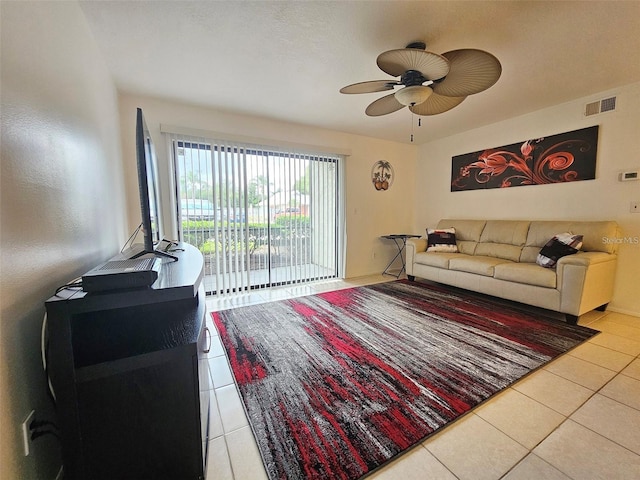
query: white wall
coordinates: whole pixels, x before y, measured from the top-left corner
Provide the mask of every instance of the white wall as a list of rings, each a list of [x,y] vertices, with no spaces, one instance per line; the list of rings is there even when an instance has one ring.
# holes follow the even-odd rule
[[[640,214],[630,214],[630,201],[640,201],[640,182],[618,182],[618,174],[625,170],[640,170],[640,157],[637,151],[637,137],[640,130],[640,84],[632,85],[575,101],[422,145],[417,166],[414,229],[424,232],[424,228],[435,225],[440,218],[539,219],[616,220],[622,228],[623,236],[640,238]],[[450,192],[452,156],[584,128],[593,125],[600,125],[595,180],[571,183],[459,192]],[[615,291],[610,309],[640,316],[640,244],[627,244],[620,245]],[[585,103],[617,94],[617,111],[588,117],[583,116]]]
[[[338,151],[350,151],[346,164],[346,222],[347,228],[346,277],[355,277],[381,272],[394,254],[394,244],[379,239],[382,234],[409,232],[413,213],[406,206],[412,204],[414,192],[414,172],[417,153],[417,146],[386,141],[365,137],[208,109],[151,98],[131,95],[120,95],[120,109],[122,129],[123,157],[127,169],[135,169],[135,114],[137,106],[142,108],[155,145],[160,164],[165,224],[170,224],[169,203],[172,199],[169,186],[170,169],[167,163],[166,145],[160,132],[160,124],[170,125],[193,129],[252,137],[274,145],[284,142],[315,146],[325,149],[332,147]],[[392,164],[395,174],[394,183],[388,191],[376,191],[370,179],[372,165],[379,160],[387,160]],[[130,230],[134,229],[139,221],[139,206],[137,202],[137,186],[134,180],[128,181]]]
[[[125,208],[116,91],[79,8],[75,2],[1,2],[2,61],[1,84],[2,117],[1,160],[1,241],[0,394],[0,478],[5,479],[54,479],[61,465],[59,442],[52,436],[44,436],[34,442],[32,456],[23,457],[19,425],[33,408],[40,420],[55,420],[40,361],[40,331],[45,302],[59,285],[64,284],[117,253],[126,236]]]

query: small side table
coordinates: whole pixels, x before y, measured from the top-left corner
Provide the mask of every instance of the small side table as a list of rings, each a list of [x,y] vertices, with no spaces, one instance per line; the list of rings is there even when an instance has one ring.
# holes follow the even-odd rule
[[[398,251],[393,259],[391,260],[382,273],[384,275],[390,275],[399,278],[406,269],[405,259],[402,254],[406,247],[406,243],[407,239],[412,238],[420,238],[420,235],[404,234],[392,234],[379,237],[381,238],[391,240],[395,242]],[[393,273],[391,273],[390,268],[396,261],[399,257],[402,264],[402,268],[400,270],[397,275]]]

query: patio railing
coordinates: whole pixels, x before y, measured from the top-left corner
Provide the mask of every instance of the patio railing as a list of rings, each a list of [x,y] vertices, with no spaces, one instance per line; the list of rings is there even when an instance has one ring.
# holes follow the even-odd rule
[[[293,215],[276,219],[270,223],[219,222],[209,221],[184,221],[182,232],[184,241],[196,246],[203,254],[205,261],[205,284],[209,292],[220,293],[294,283],[301,283],[322,278],[336,278],[337,271],[331,260],[326,260],[327,256],[320,243],[313,240],[313,234],[308,217],[303,215]],[[319,248],[321,252],[314,252],[313,248]]]

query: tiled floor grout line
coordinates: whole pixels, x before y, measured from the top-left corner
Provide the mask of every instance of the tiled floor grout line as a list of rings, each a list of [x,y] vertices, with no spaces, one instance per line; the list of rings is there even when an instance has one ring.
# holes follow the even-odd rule
[[[634,455],[638,455],[637,453],[612,439],[601,434],[593,429],[574,420],[571,420],[571,415],[565,420],[570,420],[580,425],[588,430],[612,442],[628,451]],[[605,397],[610,398],[604,395],[599,392],[604,388],[610,383],[619,375],[622,373],[618,373],[617,375],[612,378],[603,385],[591,395],[583,405],[585,404],[594,397],[599,394]],[[609,399],[613,401],[632,409],[638,410],[617,400],[613,398]],[[576,409],[576,413],[577,411],[580,409]],[[575,412],[571,414],[572,416]]]
[[[460,480],[460,477],[459,477],[445,464],[432,452],[424,445],[424,441],[418,444],[420,448],[424,448],[436,461],[452,475],[455,479]]]
[[[521,381],[541,370],[547,365],[552,363],[568,353],[568,352],[554,358],[544,365],[519,380],[509,387],[497,393],[505,392],[511,389],[539,404],[557,413],[563,417],[562,421],[532,447],[525,446],[518,440],[492,423],[492,422],[473,412],[483,404],[477,405],[468,413],[476,415],[485,422],[509,438],[514,442],[526,449],[527,453],[520,459],[508,470],[499,479],[504,478],[519,465],[530,455],[535,455],[534,450],[564,424],[576,412],[594,396],[597,392],[589,389],[592,393],[588,398],[574,409],[571,413],[567,415],[554,409],[554,408],[541,402],[537,399],[515,389],[514,387]],[[538,457],[550,466],[573,480],[580,480],[572,477],[559,469],[542,458]],[[570,382],[585,388],[584,386],[563,377],[552,372],[547,372],[549,373]],[[442,463],[433,452],[432,454],[441,463]],[[443,426],[445,429],[448,425]]]
[[[518,382],[509,388],[512,388],[528,398],[541,404],[553,411],[567,418],[573,414],[587,402],[596,392],[593,390],[570,379],[568,379],[551,371],[545,370],[545,372],[566,381],[578,386],[586,389],[592,392],[587,399],[578,406],[568,415],[562,412],[557,410],[551,406],[545,404],[521,391],[514,388],[514,387]],[[532,373],[533,374],[539,371],[545,369],[540,367],[540,369]],[[555,359],[548,363],[550,364],[557,359]]]
[[[601,437],[606,440],[611,442],[637,456],[637,453],[625,446],[589,427],[582,424],[571,418],[572,416],[594,397],[599,394],[613,401],[630,408],[637,410],[637,408],[626,404],[614,398],[609,397],[601,392],[604,388],[616,379],[619,375],[628,376],[621,372],[640,357],[640,353],[632,358],[630,362],[628,363],[618,371],[612,370],[596,363],[581,359],[582,360],[605,369],[616,372],[616,374],[595,391],[588,388],[553,372],[547,371],[551,374],[580,386],[586,388],[592,392],[587,398],[568,415],[562,413],[521,392],[518,392],[537,402],[561,414],[564,418],[560,424],[559,424],[532,448],[524,447],[529,450],[527,454],[508,470],[501,478],[505,478],[512,471],[528,456],[532,454],[537,456],[533,451],[542,443],[568,421],[577,423],[582,427]],[[541,457],[538,457],[553,468],[573,480],[580,480],[573,477],[568,473],[551,464]],[[489,422],[495,428],[496,428],[520,445],[523,445],[508,434]],[[571,355],[571,351],[552,360],[549,364],[565,355]],[[614,349],[602,346],[616,353],[624,353]],[[598,319],[604,318],[604,316]],[[631,378],[635,377],[627,376]]]
[[[511,436],[506,432],[504,432],[490,422],[486,420],[485,421],[511,439],[528,450],[527,454],[516,463],[503,475],[499,478],[505,478],[512,471],[527,457],[532,454],[537,456],[534,452],[535,449],[557,431],[564,424],[568,421],[576,423],[589,430],[595,434],[607,440],[612,442],[633,454],[637,454],[628,448],[592,429],[575,421],[571,417],[590,400],[598,394],[602,389],[616,378],[622,372],[618,372],[616,376],[613,377],[597,390],[592,392],[587,399],[578,406],[568,415],[555,411],[564,417],[562,421],[552,430],[539,441],[536,445],[531,448],[524,446],[516,439]],[[573,477],[567,472],[561,470],[541,457],[537,457],[572,480],[581,480]],[[553,410],[553,408],[543,404],[537,400],[519,391],[530,399],[544,406]],[[560,376],[556,375],[565,380],[572,381]],[[550,362],[551,363],[561,357],[558,357]],[[614,398],[610,400],[618,402]]]
[[[603,435],[599,432],[587,426],[582,424],[571,418],[576,412],[598,394],[602,395],[608,398],[607,396],[600,393],[607,385],[614,381],[614,380],[618,375],[622,375],[622,369],[616,375],[602,385],[599,389],[595,391],[578,407],[569,415],[551,432],[529,452],[529,454],[533,453],[533,450],[557,430],[568,421],[571,421],[578,424],[582,427],[603,438],[613,443],[635,455],[639,455],[636,452],[610,438]],[[555,466],[551,464],[551,466],[573,480],[580,480],[570,476],[568,473],[559,469]],[[611,400],[626,406],[633,408],[612,398]],[[627,366],[639,357],[637,355]],[[594,364],[594,365],[601,366],[601,365]]]
[[[623,375],[621,372],[637,359],[640,358],[640,355],[636,355],[634,358],[617,372],[601,365],[575,356],[574,357],[597,366],[617,373],[614,376],[603,384],[599,389],[592,392],[587,399],[583,402],[570,414],[566,416],[563,421],[539,442],[534,448],[529,451],[529,454],[532,454],[536,447],[543,442],[569,420],[580,425],[584,428],[589,430],[595,434],[623,448],[633,454],[637,455],[637,453],[624,446],[612,439],[604,436],[599,432],[596,431],[591,428],[573,420],[571,417],[594,397],[599,394],[611,400],[631,408],[636,409],[617,400],[600,393],[604,388],[616,379],[619,375]],[[560,470],[555,465],[549,464],[554,468],[573,480],[580,480],[572,478],[567,472]],[[576,384],[584,387],[584,386],[563,377],[552,372],[548,372]],[[601,347],[617,353],[624,353],[607,347],[601,346]],[[606,314],[590,323],[594,323],[595,321],[604,319],[607,315]],[[571,355],[571,350],[565,354],[567,355]],[[547,463],[545,459],[541,459]],[[518,465],[517,463],[513,468]],[[554,362],[557,358],[553,360]]]
[[[504,479],[522,463],[525,459],[531,455],[535,456],[541,461],[548,465],[552,468],[557,471],[571,480],[582,480],[580,479],[576,479],[563,472],[553,465],[541,457],[540,457],[531,451],[529,453],[514,465],[503,475],[498,480]]]

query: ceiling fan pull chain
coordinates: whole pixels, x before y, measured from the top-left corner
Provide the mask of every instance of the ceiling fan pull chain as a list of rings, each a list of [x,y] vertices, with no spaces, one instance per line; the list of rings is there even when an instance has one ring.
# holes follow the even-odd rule
[[[414,115],[412,111],[411,122],[411,130],[410,141],[413,142],[414,140],[414,133],[413,135],[414,129],[414,123],[415,113]]]

